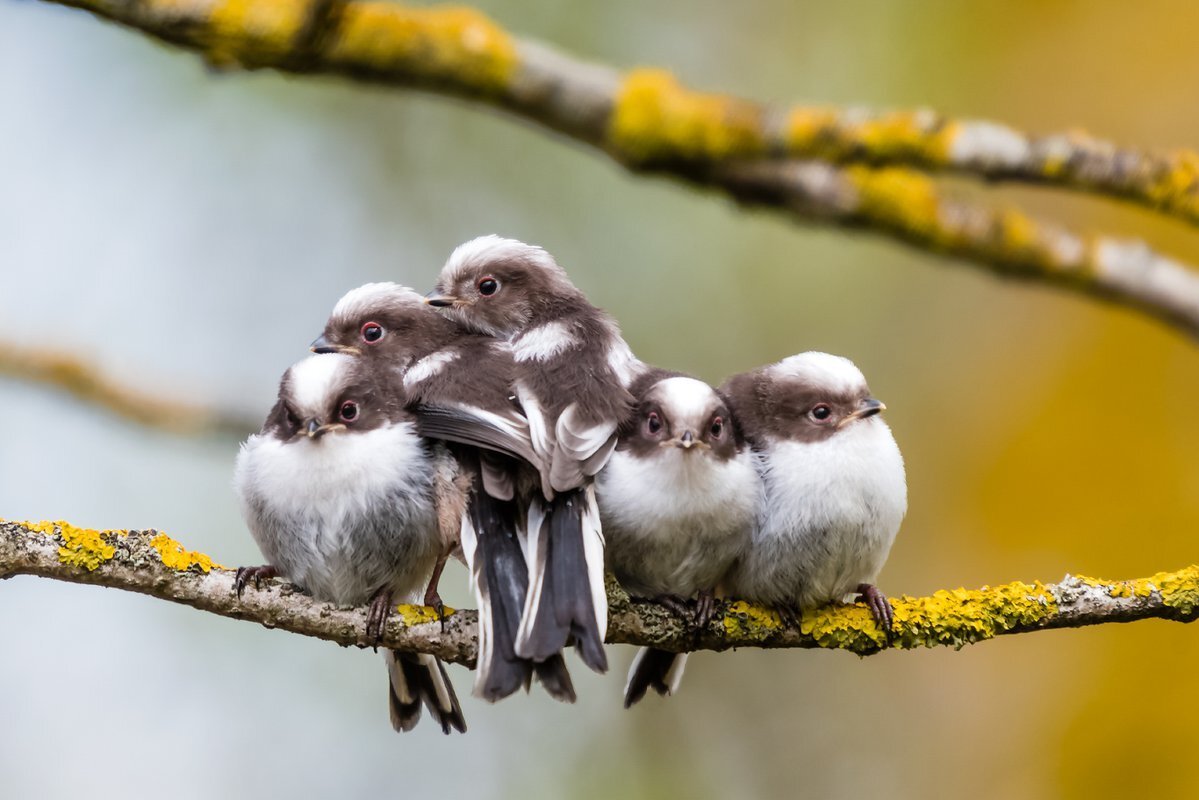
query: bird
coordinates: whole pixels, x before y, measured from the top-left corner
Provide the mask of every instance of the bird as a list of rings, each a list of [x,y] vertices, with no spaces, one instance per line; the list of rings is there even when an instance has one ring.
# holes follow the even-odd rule
[[[513,442],[509,450],[537,469],[542,487],[521,500],[528,507],[527,546],[530,586],[516,641],[516,653],[539,662],[551,657],[573,642],[584,663],[599,674],[608,668],[603,642],[607,626],[607,601],[604,577],[602,527],[596,502],[594,480],[616,447],[618,426],[634,405],[628,386],[647,368],[631,351],[614,319],[588,301],[552,256],[541,247],[490,234],[462,243],[451,253],[426,300],[468,331],[490,336],[509,344],[516,367],[513,394],[528,423],[528,442]],[[485,426],[475,433],[472,419],[446,419],[442,432],[466,441],[485,438],[492,432]],[[531,444],[532,456],[515,452]]]
[[[366,368],[365,363],[346,355],[312,355],[292,366],[283,375],[276,401],[259,433],[250,436],[237,453],[234,483],[244,518],[268,564],[238,570],[235,586],[239,596],[250,582],[281,575],[319,600],[347,606],[369,602],[366,642],[377,643],[396,598],[415,598],[445,546],[438,523],[439,503],[454,495],[456,466],[445,452],[436,453],[419,437],[390,376]],[[467,730],[462,710],[442,663],[433,656],[386,650],[391,721],[397,731],[410,731],[420,719],[422,702],[445,733]]]
[[[663,369],[651,369],[635,380],[630,388],[636,403],[634,411],[620,427],[617,448],[597,479],[597,496],[606,544],[606,562],[618,581],[631,594],[666,602],[678,610],[678,601],[696,597],[695,624],[703,628],[712,616],[716,586],[748,544],[750,527],[757,509],[760,485],[752,454],[737,432],[726,402],[708,383]],[[677,691],[687,656],[653,648],[641,648],[635,657],[626,681],[624,705],[627,709],[642,698],[650,687],[665,697]]]
[[[405,409],[414,416],[418,431],[437,438],[436,421],[446,416],[473,419],[486,446],[450,440],[448,446],[467,481],[466,512],[443,523],[456,540],[461,532],[462,556],[467,562],[479,610],[480,651],[473,694],[491,703],[529,686],[534,675],[554,698],[571,703],[577,698],[562,655],[535,662],[515,654],[515,639],[530,582],[524,552],[524,513],[515,500],[517,485],[536,484],[538,474],[530,467],[521,469],[521,458],[534,458],[529,439],[527,421],[511,398],[515,364],[507,344],[485,335],[467,332],[431,308],[417,291],[393,282],[377,282],[351,289],[336,303],[321,334],[310,346],[314,352],[355,357],[372,368],[390,375],[401,384]],[[427,606],[441,603],[434,583],[425,595]]]
[[[736,423],[755,454],[764,492],[751,532],[750,544],[724,580],[732,596],[782,609],[792,618],[801,610],[831,602],[864,601],[888,640],[893,626],[893,607],[874,583],[889,554],[908,506],[904,461],[889,427],[879,415],[887,406],[872,396],[862,373],[851,360],[821,352],[803,352],[770,365],[730,377],[719,389],[729,402]]]

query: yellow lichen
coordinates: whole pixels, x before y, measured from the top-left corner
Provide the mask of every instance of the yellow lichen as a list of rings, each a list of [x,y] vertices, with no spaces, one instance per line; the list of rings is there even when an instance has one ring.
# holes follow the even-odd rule
[[[870,652],[886,645],[886,637],[865,606],[834,604],[804,611],[801,618],[801,632],[814,638],[820,647],[846,649],[859,653]]]
[[[403,621],[405,625],[410,627],[422,624],[439,622],[436,609],[428,606],[409,604],[401,604],[396,607],[396,612]],[[443,609],[443,617],[448,618],[457,612],[446,605]]]
[[[957,647],[989,638],[1008,630],[1031,627],[1057,612],[1057,603],[1050,591],[1039,582],[1032,585],[1016,582],[997,587],[974,590],[958,589],[937,591],[931,597],[917,598],[904,597],[893,602],[895,621],[895,644],[905,647],[951,645]]]
[[[866,119],[861,122],[847,127],[848,141],[853,148],[865,152],[871,159],[891,160],[915,157],[922,161],[939,164],[947,162],[954,128],[940,129],[936,124],[937,118],[929,112],[915,111],[900,111]]]
[[[669,72],[656,69],[637,69],[628,73],[617,95],[608,131],[609,144],[617,154],[634,163],[662,161],[710,161],[763,154],[766,148],[761,108],[734,97],[694,92],[681,86]]]
[[[845,170],[847,177],[858,193],[860,214],[931,241],[947,244],[949,236],[940,219],[940,201],[934,181],[920,174],[909,170],[894,168],[877,169],[856,165]]]
[[[149,543],[156,549],[163,564],[169,568],[179,571],[186,571],[195,566],[205,573],[214,568],[223,569],[222,565],[215,563],[210,557],[205,554],[185,549],[182,545],[165,534],[159,532]]]
[[[237,57],[252,56],[251,60],[262,60],[286,55],[294,48],[312,9],[315,0],[225,0],[214,5],[209,18],[209,27],[214,59],[224,61],[224,56]]]
[[[463,7],[410,8],[388,2],[355,2],[344,7],[336,34],[325,50],[330,62],[375,72],[396,72],[459,85],[479,93],[495,91],[508,87],[518,65],[516,46],[509,34],[480,12]]]
[[[822,108],[798,107],[788,113],[784,131],[784,139],[788,152],[799,155],[820,156],[833,156],[829,149],[832,143],[838,116],[834,109]]]
[[[772,637],[783,629],[783,621],[778,613],[765,607],[753,605],[744,601],[737,601],[730,604],[723,619],[723,623],[727,636],[742,641],[762,641]]]
[[[1173,608],[1185,615],[1192,615],[1199,606],[1199,564],[1174,572],[1160,572],[1150,578],[1146,581],[1156,586],[1161,595],[1163,603],[1168,607]]]
[[[791,110],[787,115],[783,134],[786,151],[795,155],[825,158],[840,161],[862,157],[871,161],[915,161],[923,164],[942,165],[948,163],[951,148],[961,129],[959,124],[945,121],[930,111],[900,111],[874,116],[857,115],[831,109],[799,107]]]
[[[1199,154],[1189,151],[1178,151],[1161,169],[1148,188],[1149,198],[1158,205],[1170,207],[1194,206],[1199,192]]]
[[[93,571],[115,555],[115,547],[107,540],[115,536],[124,535],[126,531],[118,530],[100,531],[77,527],[65,521],[54,521],[26,522],[22,523],[26,528],[59,538],[62,543],[58,550],[58,556],[61,563]]]

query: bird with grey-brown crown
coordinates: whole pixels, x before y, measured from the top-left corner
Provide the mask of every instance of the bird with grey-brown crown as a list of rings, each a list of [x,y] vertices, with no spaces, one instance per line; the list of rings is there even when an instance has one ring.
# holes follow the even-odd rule
[[[906,511],[907,497],[903,459],[889,428],[879,415],[886,407],[872,395],[860,370],[846,358],[808,351],[730,378],[722,387],[740,429],[756,455],[763,488],[763,498],[753,524],[749,546],[729,574],[726,585],[731,595],[795,612],[832,601],[863,600],[884,632],[890,636],[893,609],[874,583],[887,558]]]
[[[394,601],[415,599],[447,545],[438,516],[457,514],[464,503],[456,486],[456,465],[444,450],[433,452],[419,436],[393,379],[346,355],[323,355],[306,358],[285,372],[277,399],[261,431],[247,440],[238,454],[234,481],[246,523],[269,564],[239,569],[235,586],[240,596],[249,582],[280,575],[318,599],[342,605],[370,604],[365,641],[377,644]],[[434,656],[387,651],[391,721],[397,731],[410,731],[419,720],[423,703],[445,732],[466,730],[462,711],[442,664]]]
[[[616,450],[598,478],[597,491],[609,567],[629,594],[660,600],[703,627],[712,615],[716,585],[748,545],[750,526],[757,508],[760,486],[752,455],[739,435],[725,400],[707,383],[662,369],[652,369],[633,382],[634,410],[621,426]],[[687,655],[642,647],[635,657],[625,685],[625,708],[639,701],[650,687],[662,695],[674,694],[681,679]],[[695,599],[695,609],[689,614],[685,603]]]
[[[529,423],[528,440],[513,443],[513,449],[531,447],[542,486],[528,497],[528,553],[530,588],[516,643],[517,654],[539,661],[552,657],[573,641],[586,665],[602,673],[608,666],[603,644],[607,621],[607,603],[603,575],[603,537],[593,482],[616,446],[618,427],[634,405],[628,387],[645,368],[626,345],[614,320],[587,300],[558,263],[542,248],[495,236],[483,236],[460,245],[447,260],[427,300],[466,330],[494,337],[509,344],[516,366],[513,393]],[[476,437],[472,419],[448,422],[464,440]]]
[[[515,639],[530,583],[523,548],[524,513],[514,499],[520,485],[538,485],[536,470],[518,467],[520,457],[531,459],[527,421],[510,399],[514,362],[506,345],[491,337],[467,332],[432,309],[414,290],[392,283],[371,283],[352,290],[337,302],[320,337],[311,346],[316,352],[349,354],[374,371],[393,376],[401,386],[405,408],[413,414],[422,433],[435,435],[439,419],[471,419],[477,438],[466,444],[451,439],[450,448],[468,480],[469,500],[465,514],[447,522],[457,535],[460,527],[462,544],[479,610],[479,653],[474,693],[491,703],[529,685],[534,674],[553,697],[570,702],[576,698],[562,655],[536,662],[515,655]],[[426,603],[441,602],[432,585]],[[519,451],[516,456],[500,454],[512,448]]]

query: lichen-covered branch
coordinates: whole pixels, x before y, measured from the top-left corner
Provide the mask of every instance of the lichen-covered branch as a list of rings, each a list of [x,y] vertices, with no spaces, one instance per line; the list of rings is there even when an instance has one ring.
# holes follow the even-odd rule
[[[96,531],[61,522],[0,522],[0,578],[29,575],[134,591],[214,613],[347,645],[364,645],[365,608],[339,608],[314,601],[278,579],[246,590],[240,599],[233,591],[234,571],[156,531]],[[924,598],[894,598],[895,628],[891,646],[907,649],[945,645],[957,647],[1006,634],[1156,618],[1190,622],[1199,617],[1199,565],[1138,580],[1110,581],[1071,576],[1056,585],[1014,583],[975,590],[944,590]],[[664,606],[631,598],[609,579],[610,616],[608,642],[652,646],[674,651],[744,647],[836,648],[867,656],[888,646],[865,606],[832,606],[803,612],[797,628],[773,611],[738,601],[722,603],[711,624],[699,631]],[[430,608],[403,605],[389,621],[381,644],[392,648],[429,653],[449,661],[471,665],[476,657],[476,618],[473,611],[449,611],[443,631]]]
[[[121,385],[99,371],[85,360],[59,352],[26,348],[7,343],[0,345],[0,376],[35,382],[69,394],[84,402],[94,405],[133,422],[174,433],[187,434],[215,433],[241,437],[258,428],[253,421],[234,414],[147,395]]]
[[[915,247],[951,254],[999,273],[1049,281],[1136,308],[1199,336],[1199,284],[1189,268],[1151,252],[1142,244],[1087,238],[1038,223],[1016,211],[999,211],[939,201],[927,180],[912,172],[876,165],[897,164],[1056,184],[1130,198],[1199,223],[1199,155],[1183,152],[1168,157],[1124,149],[1077,134],[1033,138],[994,123],[951,120],[925,111],[880,114],[834,109],[771,109],[737,97],[691,92],[662,70],[640,69],[626,73],[578,60],[536,42],[516,38],[481,13],[464,7],[417,8],[376,0],[50,0],[86,10],[199,53],[218,67],[270,68],[296,73],[326,73],[437,92],[495,106],[605,151],[628,167],[672,176],[812,220],[853,225],[899,239]],[[790,164],[795,158],[822,159],[824,163]],[[829,162],[859,162],[841,170]]]
[[[907,169],[858,166],[839,168],[823,162],[748,163],[722,166],[717,180],[744,203],[788,209],[802,220],[818,218],[838,225],[876,229],[931,251],[973,260],[1004,276],[1041,281],[1070,288],[1137,309],[1199,337],[1199,270],[1159,254],[1139,240],[1122,240],[1100,235],[1081,235],[1059,226],[1039,221],[1016,208],[988,208],[944,197],[930,177]]]

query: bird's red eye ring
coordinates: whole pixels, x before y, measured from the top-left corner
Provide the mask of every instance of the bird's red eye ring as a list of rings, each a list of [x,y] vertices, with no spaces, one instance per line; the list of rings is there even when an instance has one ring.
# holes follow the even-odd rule
[[[499,282],[494,278],[490,276],[486,276],[478,282],[478,291],[484,296],[492,296],[499,290]]]
[[[717,416],[712,421],[710,427],[710,434],[713,439],[720,439],[723,433],[724,427],[724,422],[721,416]]]
[[[662,428],[662,423],[660,417],[657,412],[650,412],[646,419],[646,428],[649,434],[654,435],[658,434]]]
[[[365,343],[372,344],[376,343],[383,338],[385,333],[384,329],[379,323],[371,321],[364,324],[360,331],[360,336]]]
[[[809,413],[812,418],[817,421],[825,421],[830,418],[832,411],[831,407],[825,403],[820,403],[813,407]]]
[[[339,418],[344,422],[349,423],[358,418],[360,412],[358,404],[353,401],[346,401],[340,406],[339,413]]]

